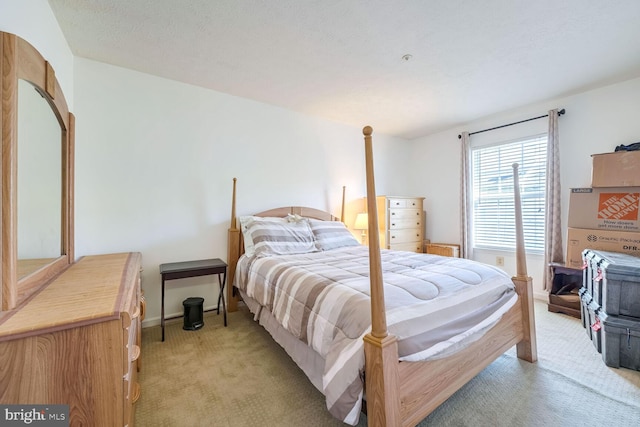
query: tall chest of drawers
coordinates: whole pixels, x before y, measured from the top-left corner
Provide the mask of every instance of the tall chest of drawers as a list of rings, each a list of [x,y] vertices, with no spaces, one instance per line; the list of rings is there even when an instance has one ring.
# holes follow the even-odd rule
[[[145,309],[140,287],[141,256],[138,252],[84,257],[64,271],[23,306],[12,312],[5,312],[0,320],[0,402],[4,404],[69,404],[69,426],[132,426],[134,421],[134,405],[140,393],[137,376],[140,353],[140,328]]]
[[[378,196],[376,199],[379,229],[380,244],[382,248],[407,251],[419,252],[423,252],[424,222],[423,205],[424,197],[412,197]]]

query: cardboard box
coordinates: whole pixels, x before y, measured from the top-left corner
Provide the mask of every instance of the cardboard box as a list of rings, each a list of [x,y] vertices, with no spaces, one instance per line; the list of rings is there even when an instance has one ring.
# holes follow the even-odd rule
[[[640,151],[621,151],[617,152],[592,155],[592,187],[611,187],[640,186]]]
[[[640,187],[611,187],[607,188],[573,188],[570,193],[568,227],[588,229],[595,229],[640,232]]]
[[[627,232],[592,229],[580,229],[568,227],[567,252],[565,266],[572,268],[582,268],[583,263],[582,258],[582,251],[586,249],[590,249],[631,254],[636,256],[640,256],[640,232]]]

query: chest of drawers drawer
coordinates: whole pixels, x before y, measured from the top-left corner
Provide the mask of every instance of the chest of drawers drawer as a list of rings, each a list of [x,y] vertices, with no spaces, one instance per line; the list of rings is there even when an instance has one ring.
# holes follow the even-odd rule
[[[402,198],[389,197],[387,200],[387,206],[389,209],[398,208],[411,208],[422,209],[422,198]]]
[[[421,239],[421,234],[418,230],[414,229],[402,229],[398,230],[390,230],[388,233],[388,239],[389,245],[400,243],[408,243],[419,242]]]
[[[418,253],[422,251],[419,243],[417,242],[410,242],[408,243],[397,243],[393,244],[393,243],[389,245],[389,249],[394,250],[401,251],[418,252]]]
[[[419,209],[415,209],[389,209],[388,220],[389,221],[388,228],[391,229],[411,229],[422,228],[422,213]]]

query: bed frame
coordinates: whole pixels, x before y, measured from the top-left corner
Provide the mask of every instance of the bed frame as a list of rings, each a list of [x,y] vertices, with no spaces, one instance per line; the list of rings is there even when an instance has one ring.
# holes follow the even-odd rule
[[[532,288],[532,280],[527,274],[518,175],[518,165],[514,163],[514,192],[516,211],[516,246],[517,275],[512,279],[520,299],[484,337],[463,350],[447,358],[421,362],[399,362],[397,338],[387,332],[381,263],[373,163],[372,128],[368,126],[363,129],[365,148],[367,196],[371,290],[371,307],[372,329],[364,338],[366,403],[367,421],[369,426],[415,426],[449,397],[502,354],[515,345],[518,358],[535,363],[537,356]],[[243,252],[243,243],[236,219],[236,179],[234,177],[231,219],[228,248],[229,281],[232,285],[238,259]],[[285,216],[289,213],[325,220],[338,220],[332,214],[317,209],[301,207],[283,207],[261,213],[257,216]],[[238,299],[232,286],[228,286],[228,311],[236,311]],[[344,191],[343,187],[342,217],[344,218]]]

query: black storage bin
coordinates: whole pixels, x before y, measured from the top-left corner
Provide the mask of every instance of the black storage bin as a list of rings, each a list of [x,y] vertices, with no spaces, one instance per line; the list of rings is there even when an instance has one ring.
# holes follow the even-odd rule
[[[203,306],[204,298],[198,297],[189,297],[183,301],[184,313],[184,321],[183,330],[196,330],[202,328],[204,324],[203,319]]]

